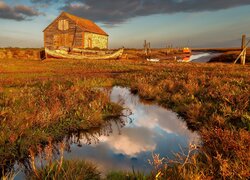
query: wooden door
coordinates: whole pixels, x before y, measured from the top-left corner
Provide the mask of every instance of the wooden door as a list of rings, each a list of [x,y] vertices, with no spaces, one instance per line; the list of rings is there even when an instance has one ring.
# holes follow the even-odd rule
[[[60,46],[61,46],[61,39],[60,35],[54,35],[53,40],[53,47],[56,48]]]
[[[65,34],[58,34],[54,35],[53,44],[53,45],[55,48],[62,47],[71,47],[73,43],[73,40],[74,36],[67,33]]]
[[[64,46],[67,47],[71,47],[75,44],[73,44],[74,36],[69,34],[64,34]]]
[[[92,48],[92,39],[90,38],[88,38],[88,47],[91,48]]]

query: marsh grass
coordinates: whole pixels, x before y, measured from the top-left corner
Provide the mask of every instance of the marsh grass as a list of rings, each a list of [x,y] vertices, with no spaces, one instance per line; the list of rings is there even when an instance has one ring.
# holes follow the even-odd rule
[[[39,159],[34,159],[36,158],[34,153],[32,149],[28,150],[30,151],[30,163],[32,168],[31,169],[27,175],[27,179],[61,179],[70,180],[81,179],[86,180],[91,179],[96,180],[100,179],[100,173],[95,166],[91,163],[81,160],[64,160],[63,151],[64,153],[64,143],[60,143],[60,153],[59,151],[60,156],[57,160],[53,159],[53,148],[51,143],[49,143],[44,149],[44,151],[45,157],[42,157],[41,151],[39,155],[38,154]],[[41,162],[38,168],[37,162]],[[45,162],[44,164],[44,160],[45,158]]]
[[[124,171],[116,172],[115,171],[113,172],[108,173],[105,179],[110,180],[145,180],[149,179],[149,176],[144,174],[145,173],[137,172],[122,172]]]
[[[8,172],[5,174],[3,171],[2,174],[1,180],[14,180],[16,176],[18,173],[19,172],[15,172],[12,171]]]
[[[199,132],[204,143],[201,154],[194,157],[196,162],[195,166],[187,166],[184,173],[192,173],[197,175],[197,179],[235,179],[246,178],[250,176],[249,163],[250,152],[249,143],[250,135],[249,131],[250,123],[250,65],[245,66],[225,64],[185,64],[166,61],[159,63],[151,63],[143,61],[131,56],[132,59],[119,61],[112,60],[108,61],[76,61],[48,60],[44,61],[0,60],[0,160],[1,168],[8,164],[13,164],[15,160],[25,158],[29,148],[38,144],[46,145],[49,138],[55,139],[61,139],[67,132],[99,126],[109,117],[114,117],[118,115],[121,108],[110,102],[109,97],[100,91],[98,87],[117,85],[131,87],[132,93],[138,93],[141,98],[157,103],[176,112],[185,119],[189,127]],[[177,166],[172,171],[179,170]]]
[[[88,128],[99,127],[111,118],[119,117],[122,113],[123,108],[120,105],[110,102],[108,95],[97,89],[86,86],[83,79],[83,85],[79,85],[78,80],[77,82],[68,80],[56,81],[47,80],[49,81],[30,82],[28,81],[24,84],[20,84],[3,87],[0,97],[0,155],[1,167],[5,167],[8,164],[14,164],[15,160],[24,159],[28,157],[27,150],[30,147],[35,147],[39,144],[47,144],[50,137],[54,141],[59,141],[66,135],[72,132],[90,129]]]
[[[99,172],[93,164],[83,161],[79,161],[74,160],[68,161],[69,160],[65,160],[61,163],[63,164],[58,164],[58,162],[54,162],[50,167],[45,167],[45,169],[38,170],[38,174],[37,176],[33,176],[27,178],[30,179],[58,179],[73,180],[77,179],[88,180],[88,179],[99,180],[100,178],[100,174]],[[60,165],[61,169],[59,171],[58,169]]]
[[[197,162],[195,168],[187,169],[186,173],[194,171],[204,173],[201,175],[197,174],[198,179],[211,178],[237,179],[249,177],[250,171],[248,167],[250,160],[250,147],[249,149],[250,140],[249,125],[250,121],[249,117],[250,111],[250,75],[249,66],[244,67],[228,65],[214,64],[208,65],[189,64],[185,65],[181,64],[168,64],[163,66],[156,71],[152,71],[139,74],[124,74],[119,77],[122,79],[131,79],[128,86],[132,86],[132,91],[138,94],[141,98],[150,100],[158,103],[163,106],[174,110],[185,119],[189,127],[200,132],[204,145],[202,152],[206,160],[209,159],[212,165],[205,165],[205,159],[197,155]],[[192,175],[189,179],[195,178]]]

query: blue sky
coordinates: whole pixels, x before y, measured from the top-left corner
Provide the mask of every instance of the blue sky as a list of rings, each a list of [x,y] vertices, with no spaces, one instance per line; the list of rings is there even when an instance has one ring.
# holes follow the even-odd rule
[[[71,13],[94,21],[104,29],[110,36],[110,41],[109,43],[111,48],[122,47],[141,48],[143,44],[144,39],[150,41],[153,47],[164,47],[168,44],[172,44],[175,46],[186,46],[188,42],[191,47],[235,47],[240,46],[240,39],[242,34],[250,35],[250,0],[152,0],[85,0],[7,0],[0,0],[0,47],[43,47],[43,29],[60,14],[61,11],[66,11]]]

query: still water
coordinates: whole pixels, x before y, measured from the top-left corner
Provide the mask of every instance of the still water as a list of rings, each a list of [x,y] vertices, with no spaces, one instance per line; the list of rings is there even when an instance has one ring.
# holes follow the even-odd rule
[[[191,62],[206,63],[210,61],[211,59],[220,55],[221,55],[221,53],[207,52],[198,52],[200,53],[194,52],[191,56],[187,56],[178,61],[183,62]]]
[[[186,123],[173,112],[157,105],[147,104],[140,101],[139,97],[130,93],[129,88],[113,87],[111,91],[109,91],[111,100],[114,102],[120,103],[127,109],[124,113],[128,115],[120,120],[111,121],[104,128],[88,133],[81,133],[72,136],[67,139],[69,143],[69,149],[64,154],[65,159],[84,159],[95,163],[101,172],[105,173],[111,170],[120,170],[131,171],[132,169],[136,170],[140,170],[144,172],[149,172],[151,169],[147,159],[152,159],[152,153],[160,154],[163,157],[173,158],[173,154],[182,151],[180,150],[186,151],[190,143],[194,143],[198,144],[200,140],[198,134],[189,130],[186,125]]]

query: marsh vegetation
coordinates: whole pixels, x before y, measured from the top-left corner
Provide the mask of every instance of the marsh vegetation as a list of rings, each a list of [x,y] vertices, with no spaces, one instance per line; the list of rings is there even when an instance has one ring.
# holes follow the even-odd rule
[[[152,163],[156,168],[147,178],[157,177],[161,178],[174,177],[189,179],[225,178],[232,179],[247,179],[250,174],[249,166],[250,148],[250,70],[249,65],[245,66],[225,64],[186,64],[167,61],[159,63],[153,63],[133,60],[111,61],[77,61],[49,60],[43,61],[23,60],[0,60],[0,164],[1,172],[8,172],[16,162],[25,162],[30,154],[29,149],[32,148],[35,154],[38,152],[37,147],[45,147],[50,142],[57,142],[62,140],[66,134],[101,126],[110,119],[121,116],[123,108],[118,104],[111,102],[107,94],[101,92],[100,87],[111,87],[117,85],[130,88],[132,93],[138,94],[141,99],[157,103],[161,106],[168,108],[179,114],[187,123],[189,128],[198,132],[202,138],[203,144],[199,149],[199,153],[190,154],[180,161],[161,161],[161,155],[153,161],[161,164]],[[123,173],[113,172],[106,177],[111,178],[125,175],[131,177],[143,177],[141,173]],[[72,166],[71,162],[66,162],[62,165],[67,168]],[[81,162],[72,162],[77,163],[85,164]]]

